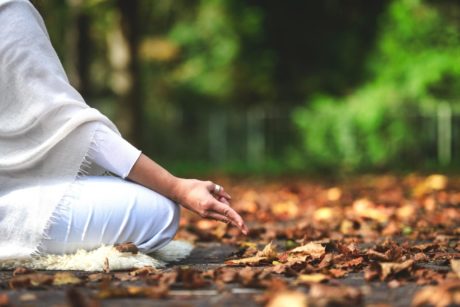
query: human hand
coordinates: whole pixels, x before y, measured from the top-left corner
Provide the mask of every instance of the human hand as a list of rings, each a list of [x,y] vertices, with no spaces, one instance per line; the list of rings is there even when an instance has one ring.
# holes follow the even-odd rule
[[[247,235],[248,229],[240,215],[230,207],[229,202],[231,198],[229,194],[225,192],[223,188],[216,190],[216,185],[210,181],[203,181],[192,179],[180,179],[176,185],[175,200],[179,202],[184,207],[196,213],[202,217],[213,219],[232,224],[239,229],[243,234]]]

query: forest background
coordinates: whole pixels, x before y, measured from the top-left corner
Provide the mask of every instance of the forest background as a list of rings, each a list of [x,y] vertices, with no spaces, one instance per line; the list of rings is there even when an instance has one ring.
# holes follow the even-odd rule
[[[124,136],[161,164],[179,174],[215,171],[230,173],[327,173],[416,170],[459,170],[460,159],[460,2],[453,0],[325,0],[321,1],[225,0],[150,1],[144,0],[34,0],[34,4],[44,17],[54,46],[63,62],[72,84],[79,90],[89,105],[97,108],[114,120]]]

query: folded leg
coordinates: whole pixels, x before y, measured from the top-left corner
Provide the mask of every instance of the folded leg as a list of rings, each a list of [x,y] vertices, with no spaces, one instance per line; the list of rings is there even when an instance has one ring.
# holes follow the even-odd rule
[[[84,249],[88,250],[97,248],[102,244],[111,244],[127,242],[134,242],[141,251],[148,253],[160,248],[172,240],[177,230],[179,221],[179,206],[167,198],[140,185],[115,177],[85,177],[78,180],[78,195],[71,197],[70,206],[57,207],[52,225],[47,229],[46,237],[40,246],[41,252],[58,254],[67,253],[72,253],[79,249]]]

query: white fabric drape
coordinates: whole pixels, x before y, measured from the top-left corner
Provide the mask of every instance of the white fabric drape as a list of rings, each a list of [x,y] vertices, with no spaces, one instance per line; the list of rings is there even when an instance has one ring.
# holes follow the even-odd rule
[[[32,4],[24,0],[0,0],[0,259],[22,258],[27,257],[36,252],[40,241],[52,219],[52,214],[58,203],[62,203],[63,196],[80,173],[85,172],[88,150],[91,146],[96,122],[103,123],[118,134],[116,127],[104,116],[94,109],[87,106],[82,98],[70,84],[49,39],[43,20]],[[32,189],[35,197],[28,198],[27,202],[13,196],[22,189]],[[64,183],[56,186],[56,182]]]

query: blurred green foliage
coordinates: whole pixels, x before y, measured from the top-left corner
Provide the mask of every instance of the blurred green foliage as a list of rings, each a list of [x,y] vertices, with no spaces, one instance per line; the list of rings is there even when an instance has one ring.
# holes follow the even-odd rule
[[[90,105],[100,109],[118,124],[123,134],[138,145],[146,153],[168,167],[176,165],[181,169],[203,170],[218,167],[226,171],[248,172],[316,169],[367,170],[405,166],[417,167],[436,159],[436,111],[439,104],[448,104],[457,109],[460,93],[460,64],[458,60],[460,45],[460,5],[457,0],[326,0],[322,1],[274,0],[158,0],[32,0],[44,17],[53,43],[73,83]]]
[[[321,167],[332,168],[358,169],[394,167],[403,164],[417,166],[426,161],[425,155],[428,128],[419,121],[424,115],[433,115],[439,103],[448,103],[454,106],[459,104],[460,90],[460,26],[457,15],[448,14],[459,10],[453,2],[445,1],[399,0],[392,2],[384,16],[380,21],[375,50],[372,56],[367,60],[368,80],[358,87],[349,95],[338,97],[323,95],[315,95],[305,107],[301,107],[294,115],[294,120],[302,132],[303,147],[308,160]]]

